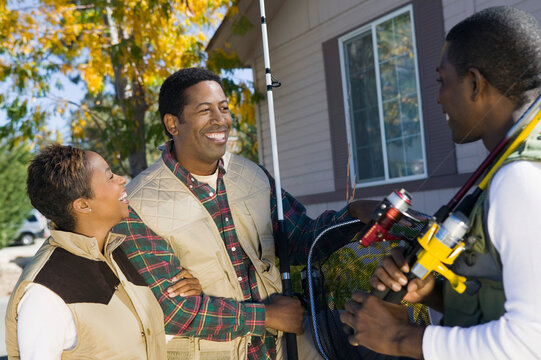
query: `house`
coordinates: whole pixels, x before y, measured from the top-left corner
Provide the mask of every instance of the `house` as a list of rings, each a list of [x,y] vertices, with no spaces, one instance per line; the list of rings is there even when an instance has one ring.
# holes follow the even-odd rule
[[[397,188],[404,188],[412,194],[414,208],[431,213],[449,200],[488,154],[481,143],[454,145],[443,113],[436,100],[438,89],[436,69],[445,35],[452,26],[473,13],[489,6],[510,5],[522,8],[541,20],[541,0],[266,0],[266,7],[271,69],[272,75],[283,84],[273,91],[274,96],[279,158],[282,187],[306,205],[311,215],[316,215],[324,209],[339,209],[354,194],[355,198],[381,199]],[[238,13],[226,17],[208,45],[208,49],[233,49],[243,63],[254,72],[254,85],[262,94],[266,93],[262,49],[259,2],[254,0],[238,0]],[[266,100],[256,106],[260,162],[272,172],[272,160]],[[240,19],[248,20],[254,25],[245,35],[236,35],[232,28]]]

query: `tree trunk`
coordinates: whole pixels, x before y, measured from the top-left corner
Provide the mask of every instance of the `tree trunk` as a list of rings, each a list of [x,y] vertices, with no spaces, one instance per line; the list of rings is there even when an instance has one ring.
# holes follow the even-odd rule
[[[131,108],[127,113],[131,115],[130,118],[134,121],[133,132],[133,145],[128,156],[130,176],[133,178],[148,167],[146,157],[146,147],[145,124],[144,122],[147,106],[142,90],[139,86],[134,84],[134,96],[130,98]]]
[[[145,126],[144,122],[146,111],[148,107],[145,100],[144,91],[135,78],[130,84],[124,75],[122,64],[118,64],[115,58],[116,54],[114,47],[119,44],[119,37],[126,39],[126,34],[117,26],[112,17],[112,13],[110,7],[106,7],[105,23],[109,28],[111,36],[111,41],[113,48],[111,54],[111,58],[113,66],[116,96],[121,105],[125,121],[133,121],[132,126],[128,126],[132,133],[130,148],[128,157],[129,167],[129,175],[133,178],[148,167],[146,159],[146,145]]]

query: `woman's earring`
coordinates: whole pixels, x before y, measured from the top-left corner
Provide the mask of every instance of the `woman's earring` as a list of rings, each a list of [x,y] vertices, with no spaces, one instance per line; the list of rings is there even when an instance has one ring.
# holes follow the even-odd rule
[[[89,207],[88,212],[91,212],[93,210],[90,208]]]

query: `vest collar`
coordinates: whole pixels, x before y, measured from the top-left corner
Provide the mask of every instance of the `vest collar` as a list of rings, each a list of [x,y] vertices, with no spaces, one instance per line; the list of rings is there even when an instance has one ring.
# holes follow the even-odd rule
[[[94,260],[103,259],[103,254],[99,251],[99,247],[95,237],[89,237],[71,232],[56,230],[50,230],[51,236],[49,239],[49,244],[63,248],[73,254],[79,256]],[[104,246],[105,252],[109,254],[121,244],[125,237],[124,235],[116,234],[110,232],[107,236]]]

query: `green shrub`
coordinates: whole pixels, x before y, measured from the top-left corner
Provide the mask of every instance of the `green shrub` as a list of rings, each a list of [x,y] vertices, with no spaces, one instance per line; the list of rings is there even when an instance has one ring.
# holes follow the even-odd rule
[[[4,247],[14,240],[17,231],[22,222],[32,208],[26,193],[26,187],[27,169],[31,156],[29,149],[27,144],[21,144],[11,147],[4,143],[0,143],[0,244],[0,248]]]

